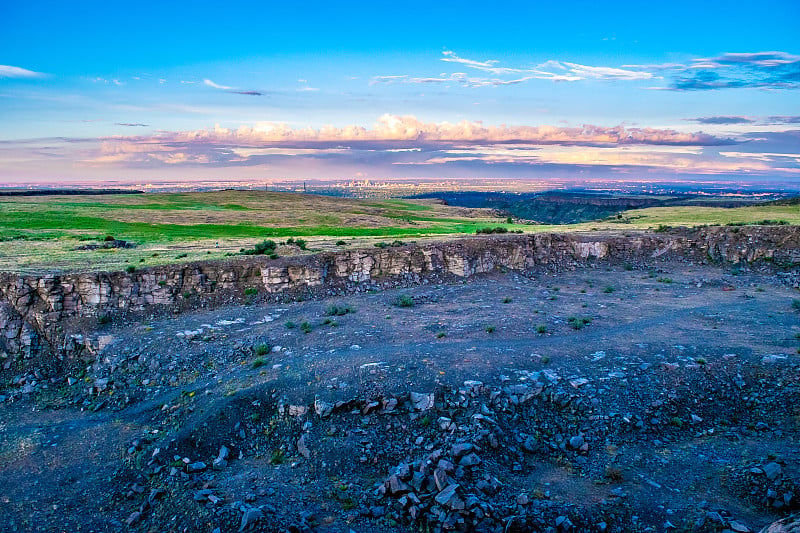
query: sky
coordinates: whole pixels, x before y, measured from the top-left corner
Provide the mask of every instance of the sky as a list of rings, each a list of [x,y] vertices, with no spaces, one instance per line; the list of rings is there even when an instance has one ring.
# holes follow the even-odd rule
[[[502,178],[538,180],[699,181],[800,185],[800,4],[797,0],[629,2],[363,2],[311,2],[296,3],[251,2],[0,2],[0,186],[45,183],[123,183],[225,181]]]

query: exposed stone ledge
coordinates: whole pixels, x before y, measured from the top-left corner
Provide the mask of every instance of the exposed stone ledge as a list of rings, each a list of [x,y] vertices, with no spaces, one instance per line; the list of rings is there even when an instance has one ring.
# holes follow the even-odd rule
[[[646,263],[678,259],[694,262],[752,262],[762,260],[788,265],[800,265],[800,228],[793,226],[713,227],[665,232],[557,234],[545,234],[471,237],[450,241],[383,249],[363,249],[284,258],[274,260],[261,256],[248,256],[233,260],[154,267],[131,272],[106,272],[20,276],[13,273],[0,273],[0,352],[29,355],[41,348],[67,350],[76,335],[87,333],[86,324],[100,315],[178,309],[187,305],[187,294],[195,304],[212,305],[237,301],[249,287],[271,295],[301,291],[313,294],[335,291],[354,291],[369,285],[384,286],[388,283],[418,283],[428,279],[464,278],[501,268],[525,272],[541,268],[558,270],[600,261]]]

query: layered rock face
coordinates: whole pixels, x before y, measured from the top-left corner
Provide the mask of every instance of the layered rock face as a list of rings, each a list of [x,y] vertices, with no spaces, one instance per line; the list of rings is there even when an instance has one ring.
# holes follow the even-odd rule
[[[240,301],[247,288],[277,298],[301,293],[304,297],[382,288],[405,284],[463,278],[497,269],[506,269],[529,273],[539,269],[556,271],[599,262],[630,262],[639,264],[678,259],[693,262],[739,262],[769,261],[783,265],[800,265],[800,227],[753,226],[737,228],[715,227],[657,233],[607,234],[548,234],[472,237],[451,241],[391,248],[354,250],[272,260],[262,256],[249,256],[235,260],[154,267],[131,272],[111,272],[50,274],[39,276],[20,276],[13,273],[0,273],[0,352],[30,356],[42,350],[55,352],[87,347],[84,335],[96,327],[98,317],[131,313],[151,314],[200,305],[211,306]]]

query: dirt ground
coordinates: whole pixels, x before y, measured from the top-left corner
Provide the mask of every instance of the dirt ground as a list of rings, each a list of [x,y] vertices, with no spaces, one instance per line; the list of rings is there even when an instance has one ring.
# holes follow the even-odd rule
[[[19,376],[0,396],[0,522],[4,531],[305,531],[338,532],[413,531],[755,531],[800,507],[800,314],[792,305],[797,293],[774,271],[667,263],[655,270],[603,266],[531,277],[501,272],[450,285],[429,285],[311,301],[266,303],[257,296],[250,304],[102,326],[105,346],[100,355],[61,374]],[[47,383],[26,395],[25,383]]]

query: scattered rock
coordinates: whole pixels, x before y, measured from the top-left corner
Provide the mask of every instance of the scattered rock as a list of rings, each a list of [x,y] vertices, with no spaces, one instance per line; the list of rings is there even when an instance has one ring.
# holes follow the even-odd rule
[[[263,519],[264,515],[263,511],[259,508],[247,508],[243,513],[239,530],[240,533],[250,526],[255,524]]]
[[[434,405],[434,401],[435,397],[434,393],[424,393],[410,392],[410,399],[412,407],[415,411],[426,411],[432,409]]]

